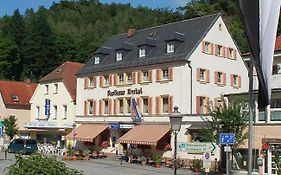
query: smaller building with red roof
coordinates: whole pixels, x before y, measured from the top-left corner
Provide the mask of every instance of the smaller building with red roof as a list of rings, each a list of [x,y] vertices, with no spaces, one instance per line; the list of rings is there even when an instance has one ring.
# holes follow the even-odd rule
[[[31,106],[29,102],[38,84],[34,83],[30,83],[30,81],[23,82],[9,81],[0,80],[0,92],[1,96],[0,101],[0,116],[2,120],[10,116],[15,116],[17,120],[18,134],[18,136],[22,137],[27,135],[27,131],[24,127],[24,126],[30,119],[30,108]]]
[[[50,73],[41,79],[37,88],[35,92],[30,100],[31,106],[31,120],[25,127],[31,131],[31,137],[36,138],[38,142],[51,143],[56,143],[58,147],[63,145],[64,136],[72,131],[72,129],[75,123],[76,90],[76,73],[85,65],[80,63],[74,62],[66,61]]]

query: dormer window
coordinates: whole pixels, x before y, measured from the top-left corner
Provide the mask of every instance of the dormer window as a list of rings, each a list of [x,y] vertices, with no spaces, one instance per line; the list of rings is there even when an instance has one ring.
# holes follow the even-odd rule
[[[142,48],[140,48],[139,51],[139,55],[140,59],[141,57],[145,57],[146,55],[146,50]]]
[[[17,95],[11,95],[12,100],[15,102],[17,102],[19,100]]]
[[[94,63],[95,65],[100,63],[100,57],[96,56],[95,58],[94,56]]]
[[[116,55],[116,61],[120,61],[124,58],[122,58],[123,56],[121,52],[117,52]]]
[[[167,44],[167,53],[173,53],[175,48],[174,49],[174,44]]]

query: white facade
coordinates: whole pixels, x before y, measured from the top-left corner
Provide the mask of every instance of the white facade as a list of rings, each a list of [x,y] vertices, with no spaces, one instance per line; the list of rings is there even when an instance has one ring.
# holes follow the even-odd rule
[[[233,92],[235,93],[246,92],[248,88],[247,70],[245,65],[233,40],[228,32],[224,23],[220,16],[215,23],[206,34],[195,50],[191,54],[188,59],[190,61],[184,61],[161,64],[108,71],[104,72],[96,73],[85,76],[78,76],[77,81],[77,96],[76,119],[77,123],[108,123],[135,124],[130,113],[117,113],[115,107],[120,108],[119,102],[115,103],[116,100],[123,99],[129,99],[132,97],[136,97],[140,103],[140,110],[143,116],[143,123],[169,123],[169,114],[172,110],[173,106],[178,106],[180,112],[184,115],[181,130],[178,135],[178,142],[182,142],[187,143],[196,140],[192,136],[192,130],[197,130],[204,126],[202,113],[198,113],[198,97],[203,97],[212,102],[218,98],[223,94]],[[207,54],[202,52],[202,43],[208,42],[222,46],[225,48],[233,48],[236,52],[236,59],[232,59],[212,54]],[[117,74],[118,76],[123,73],[132,74],[132,83],[121,85],[113,85],[100,86],[100,76]],[[152,82],[142,82],[140,83],[136,80],[140,71],[147,71],[151,71]],[[198,76],[197,72],[198,68],[204,69],[208,70],[208,81],[198,81]],[[165,80],[157,81],[158,73],[158,69],[162,69],[162,76],[165,69],[169,69],[169,77]],[[216,83],[215,77],[215,72],[223,72],[225,76],[225,84]],[[239,75],[241,83],[236,87],[231,87],[231,74]],[[151,98],[151,111],[146,113],[142,110],[144,105],[143,99]],[[95,77],[95,85],[91,87],[85,87],[85,79]],[[89,108],[85,106],[89,100],[92,101],[95,108],[93,114],[88,114]],[[108,101],[112,105],[108,105],[109,110],[108,114],[104,114],[104,101]],[[186,153],[181,153],[181,158],[194,158],[194,154],[190,155]],[[140,91],[136,94],[128,94],[128,89]],[[113,94],[115,90],[118,91],[124,91],[122,95]],[[173,153],[168,151],[164,156],[172,157]],[[110,76],[109,82],[115,81],[115,76]],[[110,136],[116,135],[120,137],[116,131],[112,131]],[[197,154],[198,158],[202,158],[202,154]],[[108,150],[109,152],[115,149],[111,147]],[[162,109],[169,108],[168,112]],[[216,155],[218,158],[218,152],[214,152]],[[208,114],[206,110],[202,112]]]
[[[61,139],[63,139],[64,135],[65,135],[71,131],[66,130],[73,127],[75,116],[75,105],[70,95],[63,82],[58,81],[56,82],[44,83],[40,83],[37,87],[30,101],[31,105],[31,120],[25,126],[26,128],[33,129],[38,129],[42,131],[46,130],[45,131],[45,135],[46,133],[53,134],[59,134],[59,130],[61,132],[60,135],[63,136]],[[45,114],[46,99],[50,100],[50,105],[49,115]],[[35,133],[38,135],[39,132]]]

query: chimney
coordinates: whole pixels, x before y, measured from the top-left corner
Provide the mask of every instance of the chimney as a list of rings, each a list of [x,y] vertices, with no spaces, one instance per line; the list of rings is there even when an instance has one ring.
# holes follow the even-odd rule
[[[129,27],[127,32],[127,36],[130,37],[134,35],[136,31],[137,30],[133,27]]]
[[[31,80],[28,78],[27,78],[23,81],[28,85],[30,85],[31,84]]]

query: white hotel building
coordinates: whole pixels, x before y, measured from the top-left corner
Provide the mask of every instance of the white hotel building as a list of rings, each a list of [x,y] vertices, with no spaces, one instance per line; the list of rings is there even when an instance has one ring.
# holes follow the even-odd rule
[[[102,147],[105,152],[109,153],[122,152],[129,144],[142,149],[160,152],[168,142],[173,146],[173,136],[170,131],[169,120],[169,113],[173,112],[173,107],[177,105],[183,117],[183,123],[178,136],[178,142],[188,143],[200,140],[199,130],[204,126],[203,119],[208,116],[208,104],[218,104],[221,94],[247,92],[248,86],[247,69],[240,55],[236,45],[228,31],[220,15],[216,14],[140,30],[129,29],[127,33],[113,36],[96,51],[77,75],[77,92],[76,123],[80,124],[76,129],[77,146],[88,145],[99,147],[104,141],[108,141],[108,147]],[[136,121],[132,109],[131,98],[137,99],[139,109],[142,114],[142,121]],[[193,158],[195,154],[191,155],[185,152],[181,152],[181,158]],[[172,151],[164,152],[164,156],[172,157]]]

